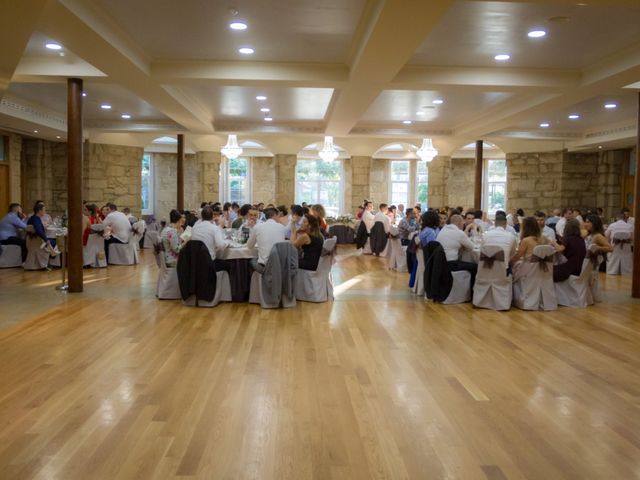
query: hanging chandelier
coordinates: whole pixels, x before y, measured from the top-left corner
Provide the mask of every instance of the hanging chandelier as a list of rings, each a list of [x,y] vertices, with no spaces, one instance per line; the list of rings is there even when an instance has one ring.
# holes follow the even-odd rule
[[[337,159],[339,155],[339,153],[336,149],[333,144],[333,136],[324,136],[324,145],[322,149],[318,153],[320,157],[323,161],[329,162],[333,161]]]
[[[438,151],[434,147],[431,138],[424,138],[423,141],[422,146],[418,149],[416,153],[422,161],[430,162],[438,155]]]
[[[243,150],[238,144],[237,140],[237,136],[234,134],[230,134],[228,137],[227,144],[221,148],[221,153],[231,160],[235,159],[242,154]]]

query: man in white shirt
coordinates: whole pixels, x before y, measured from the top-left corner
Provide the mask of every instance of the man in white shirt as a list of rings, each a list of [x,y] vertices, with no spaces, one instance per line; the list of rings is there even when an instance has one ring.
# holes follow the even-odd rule
[[[623,216],[624,214],[624,219],[627,223],[628,224],[632,226],[634,225],[635,221],[634,217],[631,217],[629,208],[625,207],[622,210]]]
[[[605,232],[605,237],[611,242],[615,233],[619,233],[621,232],[630,234],[633,243],[634,226],[625,221],[625,215],[624,211],[621,211],[616,214],[616,221],[609,225]]]
[[[565,226],[567,221],[572,218],[572,209],[570,208],[564,208],[562,211],[562,217],[558,221],[555,228],[556,234],[560,237],[564,236],[563,235]]]
[[[471,272],[471,287],[473,288],[477,271],[477,264],[470,262],[459,261],[460,251],[463,249],[474,250],[474,245],[465,234],[463,230],[464,221],[461,215],[454,214],[450,218],[448,224],[443,227],[437,235],[436,239],[442,246],[451,271],[458,271],[465,270]]]
[[[368,234],[371,230],[375,222],[375,217],[372,212],[373,208],[373,203],[369,201],[365,201],[364,210],[362,217],[362,220],[365,224]]]
[[[544,237],[548,239],[551,244],[556,244],[556,234],[554,230],[549,226],[545,225],[545,221],[546,215],[543,211],[536,211],[534,215],[539,226],[540,227],[541,233]]]
[[[561,218],[561,209],[557,208],[556,207],[553,211],[553,215],[547,218],[545,222],[546,225],[548,226],[552,225],[556,225]]]
[[[385,203],[381,203],[379,206],[379,210],[374,216],[374,224],[377,222],[382,222],[384,227],[385,233],[390,233],[391,222],[387,214],[388,210],[388,205]]]
[[[192,228],[191,235],[191,240],[198,240],[203,242],[209,251],[211,258],[214,263],[214,269],[217,271],[230,271],[230,262],[216,258],[217,254],[229,246],[229,244],[225,239],[221,228],[213,222],[214,214],[213,209],[207,206],[202,209],[201,216],[201,220],[196,223]]]
[[[509,260],[516,254],[516,237],[512,234],[506,231],[507,223],[506,215],[496,214],[493,228],[484,234],[482,241],[482,245],[501,246],[503,249],[505,257],[505,263],[508,270]]]
[[[258,259],[252,259],[250,263],[254,269],[260,273],[264,272],[265,266],[272,248],[277,243],[286,241],[285,239],[286,227],[274,220],[278,212],[272,208],[268,208],[263,211],[266,221],[258,224],[252,229],[249,239],[246,244],[247,248],[253,248],[257,243],[258,253]]]
[[[105,256],[108,264],[109,254],[109,248],[110,244],[127,244],[132,234],[132,229],[130,221],[124,213],[118,211],[116,205],[112,203],[108,203],[107,206],[109,208],[110,212],[104,220],[103,223],[105,230]]]

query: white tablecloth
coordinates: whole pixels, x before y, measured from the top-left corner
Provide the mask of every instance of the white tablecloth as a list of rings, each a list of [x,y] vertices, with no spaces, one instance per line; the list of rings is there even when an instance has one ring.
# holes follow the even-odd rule
[[[258,257],[258,252],[257,248],[248,248],[244,246],[230,246],[218,254],[218,258],[226,260],[237,259],[249,259]]]

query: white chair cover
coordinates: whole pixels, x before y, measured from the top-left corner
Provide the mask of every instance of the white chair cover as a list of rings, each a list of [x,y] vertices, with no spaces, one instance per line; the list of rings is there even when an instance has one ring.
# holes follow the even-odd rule
[[[558,304],[560,305],[578,308],[585,308],[589,305],[592,305],[594,302],[590,287],[593,269],[593,264],[590,258],[584,258],[580,276],[572,275],[565,281],[554,283],[555,291]]]
[[[370,239],[368,237],[362,250],[362,254],[365,255],[372,255],[373,253],[371,249],[370,243]]]
[[[144,220],[140,220],[132,225],[132,233],[127,244],[109,244],[109,264],[118,265],[133,265],[139,263],[138,253],[139,247],[139,242],[143,235],[146,227]]]
[[[626,232],[617,232],[612,235],[613,252],[609,253],[607,264],[607,275],[631,275],[633,271],[633,256],[631,239],[631,235]]]
[[[156,293],[156,297],[159,299],[181,299],[181,295],[177,273],[177,268],[167,268],[164,253],[159,247],[154,247],[154,255],[159,269]]]
[[[50,256],[47,250],[41,248],[44,242],[40,237],[29,235],[26,236],[27,251],[27,258],[23,265],[24,270],[41,270],[47,268],[49,264]]]
[[[9,268],[18,267],[22,266],[22,258],[21,247],[17,245],[2,245],[2,252],[0,255],[0,268]]]
[[[603,260],[603,254],[597,254],[598,247],[592,244],[587,255],[596,260],[593,263],[593,267],[589,284],[591,295],[594,303],[599,303],[603,302],[603,295],[599,283],[600,274],[599,269],[601,264]]]
[[[149,249],[154,248],[154,246],[159,240],[159,234],[157,230],[150,230],[150,229],[145,232],[143,244],[143,248],[145,249]],[[156,224],[151,224],[154,225]]]
[[[294,295],[297,300],[311,302],[326,302],[334,299],[333,292],[333,285],[331,271],[331,267],[334,262],[337,239],[335,236],[324,241],[322,254],[316,271],[298,269],[294,286]]]
[[[232,302],[230,281],[228,272],[224,271],[216,272],[216,288],[213,300],[209,302],[197,299],[196,295],[192,295],[183,302],[186,306],[209,307],[215,307],[221,302]],[[180,293],[178,287],[178,298],[181,298]],[[174,267],[167,270],[176,270]],[[176,283],[177,281],[177,272],[176,274]],[[164,257],[161,253],[159,256]]]
[[[557,302],[553,280],[553,260],[555,253],[555,249],[549,245],[537,245],[533,251],[533,255],[539,258],[547,259],[543,263],[535,262],[526,262],[521,266],[522,270],[522,277],[513,283],[513,304],[517,307],[524,310],[557,310]]]
[[[104,239],[102,235],[98,233],[92,233],[88,235],[87,245],[83,246],[83,262],[84,266],[90,266],[96,268],[100,268],[107,267],[106,258],[104,248]]]
[[[413,293],[420,296],[425,296],[424,281],[425,264],[423,251],[420,245],[420,241],[419,236],[416,235],[413,239],[417,246],[416,253],[417,262],[417,266],[416,275],[413,288]]]
[[[486,245],[481,248],[481,254],[473,294],[473,305],[477,307],[498,310],[509,310],[512,302],[512,277],[506,275],[506,260],[504,257],[504,251],[501,246]],[[495,259],[492,261],[487,259],[497,256],[498,255],[502,260]]]
[[[387,265],[390,270],[395,270],[399,272],[407,272],[406,251],[406,247],[403,247],[400,239],[398,236],[398,231],[397,226],[393,225],[391,226],[390,235],[387,245]]]
[[[441,303],[446,304],[457,304],[471,301],[472,296],[471,291],[471,273],[467,271],[456,271],[451,273],[453,278],[453,282],[451,291],[447,298]]]

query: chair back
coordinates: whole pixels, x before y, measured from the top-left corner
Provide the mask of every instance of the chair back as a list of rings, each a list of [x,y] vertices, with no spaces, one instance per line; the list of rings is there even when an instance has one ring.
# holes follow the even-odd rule
[[[552,276],[553,270],[554,257],[556,252],[552,246],[548,245],[539,245],[533,248],[532,256],[530,261],[533,263],[537,263],[540,270],[544,272],[549,272]]]
[[[132,233],[129,239],[128,243],[133,244],[138,243],[144,234],[146,229],[146,223],[143,219],[132,224]]]
[[[480,254],[480,258],[477,275],[477,281],[482,281],[497,282],[507,280],[506,271],[506,261],[503,247],[496,245],[485,245],[481,247]]]

